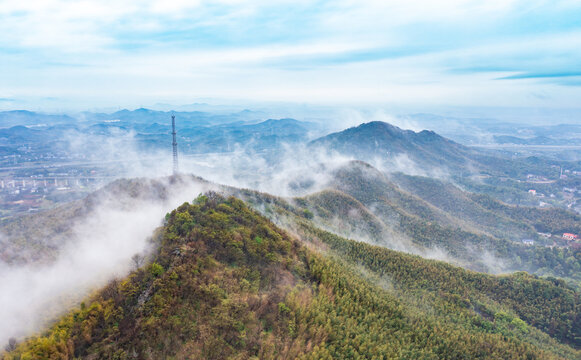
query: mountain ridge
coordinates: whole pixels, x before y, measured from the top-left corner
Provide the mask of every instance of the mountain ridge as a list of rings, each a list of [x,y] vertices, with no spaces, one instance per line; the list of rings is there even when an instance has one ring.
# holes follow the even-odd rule
[[[14,351],[3,355],[3,359],[30,358],[165,358],[250,359],[254,357],[269,359],[395,358],[481,358],[500,357],[508,359],[575,359],[579,352],[561,344],[541,331],[549,316],[540,310],[548,310],[535,302],[535,292],[518,290],[539,287],[545,290],[551,311],[575,318],[576,323],[568,324],[563,318],[545,331],[565,340],[573,335],[579,318],[579,296],[558,283],[518,274],[504,278],[474,273],[439,262],[344,239],[312,227],[298,218],[297,238],[292,237],[249,208],[241,200],[208,193],[168,213],[163,229],[157,231],[158,250],[147,264],[124,279],[115,280],[53,326],[50,330],[15,347]],[[501,294],[501,298],[492,298],[488,292]],[[323,244],[330,250],[318,253]],[[422,269],[417,275],[409,269]],[[447,282],[452,275],[455,283]]]
[[[445,138],[432,131],[424,130],[417,132],[410,130],[403,130],[396,126],[384,122],[374,121],[331,134],[315,140],[308,144],[314,148],[324,148],[352,156],[360,160],[369,161],[376,159],[385,159],[405,155],[419,165],[431,168],[444,165],[449,171],[455,171],[455,166],[463,169],[472,164],[479,166],[472,157],[475,153],[474,150]]]

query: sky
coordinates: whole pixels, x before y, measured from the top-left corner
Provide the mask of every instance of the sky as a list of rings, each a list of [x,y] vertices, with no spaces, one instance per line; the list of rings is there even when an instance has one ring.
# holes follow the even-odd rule
[[[354,105],[395,104],[410,108],[426,106],[511,107],[561,109],[581,109],[581,1],[491,0],[483,1],[461,0],[378,0],[292,1],[260,0],[248,1],[110,0],[0,0],[0,109],[58,110],[148,106],[156,103],[187,104],[203,101],[230,102],[286,102],[303,104]]]

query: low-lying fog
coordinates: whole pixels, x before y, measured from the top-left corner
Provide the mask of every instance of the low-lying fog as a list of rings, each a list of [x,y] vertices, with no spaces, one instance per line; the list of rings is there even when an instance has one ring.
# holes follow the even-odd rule
[[[46,322],[73,305],[94,289],[115,277],[122,277],[130,271],[132,266],[131,258],[134,254],[146,252],[149,238],[157,227],[161,225],[165,214],[185,201],[191,201],[200,193],[210,189],[210,185],[194,181],[170,186],[171,190],[167,198],[158,200],[129,198],[127,194],[118,194],[102,200],[96,208],[74,226],[72,241],[62,248],[56,261],[49,265],[28,264],[19,266],[0,263],[0,344],[6,344],[10,337],[22,338],[42,329]],[[178,155],[181,173],[196,175],[215,183],[250,189],[286,197],[303,195],[322,190],[328,184],[332,171],[352,159],[331,152],[316,150],[305,145],[286,145],[274,153],[254,153],[241,148],[227,154]],[[95,142],[94,138],[80,138],[78,134],[72,134],[69,142],[71,151],[85,152],[87,159],[105,164],[115,164],[119,176],[124,178],[145,177],[167,182],[172,168],[171,154],[168,140],[168,151],[143,153],[138,150],[135,134],[124,132],[103,142]],[[391,159],[375,161],[371,164],[383,171],[401,171],[409,174],[445,177],[448,169],[437,168],[425,170],[417,167],[412,160],[403,155]],[[439,251],[427,256],[446,259],[447,255]],[[353,233],[353,237],[365,240],[365,235]]]
[[[10,266],[0,262],[0,339],[0,343],[7,343],[10,337],[21,338],[39,330],[49,320],[63,311],[66,306],[72,306],[93,289],[104,284],[114,277],[121,277],[128,273],[132,266],[131,257],[137,253],[144,254],[147,250],[148,241],[157,227],[161,226],[165,214],[185,201],[190,201],[198,194],[208,190],[208,185],[193,183],[181,184],[170,193],[168,198],[160,200],[132,198],[127,194],[110,194],[99,201],[99,205],[74,225],[72,240],[61,249],[55,262],[47,265],[30,264],[22,266]]]

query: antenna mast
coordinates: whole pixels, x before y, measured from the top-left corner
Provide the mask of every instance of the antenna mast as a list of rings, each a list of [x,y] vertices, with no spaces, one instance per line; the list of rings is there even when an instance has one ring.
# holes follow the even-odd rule
[[[178,162],[177,143],[176,139],[175,120],[175,115],[172,115],[172,134],[173,140],[172,144],[173,150],[173,174],[176,176],[179,170],[178,167]]]

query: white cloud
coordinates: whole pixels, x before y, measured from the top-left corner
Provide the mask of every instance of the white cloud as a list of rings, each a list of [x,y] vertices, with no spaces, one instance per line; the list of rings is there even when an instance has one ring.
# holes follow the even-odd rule
[[[576,87],[563,87],[532,81],[494,81],[495,73],[468,73],[471,68],[503,65],[516,71],[553,67],[559,69],[573,67],[580,60],[579,28],[539,33],[532,30],[496,32],[497,28],[518,28],[517,18],[526,26],[527,12],[556,12],[550,20],[558,22],[561,15],[579,9],[577,2],[452,0],[436,2],[426,0],[396,1],[333,1],[316,5],[308,1],[118,1],[77,1],[52,0],[23,2],[8,0],[0,8],[0,47],[10,50],[0,60],[4,72],[0,93],[23,99],[63,96],[89,107],[92,101],[124,106],[134,102],[185,101],[193,97],[248,98],[258,100],[371,103],[392,102],[419,103],[444,101],[460,105],[513,100],[513,105],[528,105],[530,92],[551,92],[562,104],[579,94]],[[448,73],[456,68],[466,68],[465,74]]]

